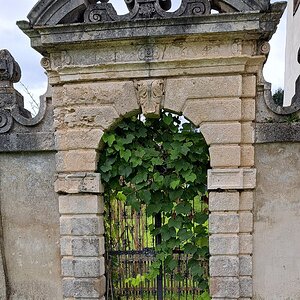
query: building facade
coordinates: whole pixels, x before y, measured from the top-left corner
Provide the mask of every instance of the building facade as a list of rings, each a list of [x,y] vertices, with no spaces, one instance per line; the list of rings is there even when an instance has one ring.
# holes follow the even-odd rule
[[[287,31],[286,58],[285,81],[285,103],[290,103],[296,92],[296,81],[300,74],[300,39],[299,29],[300,23],[300,0],[290,0],[288,2],[287,15],[288,13],[287,24]]]

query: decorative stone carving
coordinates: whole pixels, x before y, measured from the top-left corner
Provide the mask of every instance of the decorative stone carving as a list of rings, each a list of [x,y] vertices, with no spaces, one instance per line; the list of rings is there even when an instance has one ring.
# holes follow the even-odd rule
[[[210,14],[212,8],[222,13],[252,11],[265,11],[269,9],[270,5],[270,0],[245,0],[241,1],[233,0],[182,0],[180,8],[174,12],[167,12],[171,8],[172,0],[124,0],[130,12],[123,16],[119,16],[116,12],[112,4],[107,0],[98,1],[94,0],[40,0],[34,7],[28,16],[30,22],[30,26],[38,26],[64,24],[80,23],[84,18],[84,22],[96,22],[127,21],[139,19],[162,18],[173,18],[187,16],[194,16]]]
[[[151,61],[154,59],[158,59],[159,57],[159,52],[158,48],[153,45],[145,45],[147,46],[142,46],[139,50],[139,58],[140,60]]]
[[[51,62],[49,58],[45,57],[44,56],[41,60],[41,66],[47,71],[51,69]]]
[[[270,50],[270,46],[269,42],[264,42],[260,44],[259,48],[260,54],[264,54],[265,55],[269,54]]]
[[[31,113],[24,108],[24,101],[23,97],[19,92],[14,89],[13,84],[19,81],[21,77],[21,71],[19,66],[12,56],[8,50],[0,50],[0,134],[5,133],[11,130],[14,121],[15,121],[22,125],[27,126],[33,126],[41,122],[44,116],[46,108],[46,104],[43,100],[41,103],[40,110],[36,117],[31,118]]]
[[[11,129],[13,121],[13,119],[9,112],[6,110],[0,110],[0,134],[3,133],[7,132]]]
[[[135,85],[137,93],[138,102],[142,108],[142,112],[146,117],[159,118],[161,105],[163,99],[165,94],[165,85],[164,80],[153,80],[149,81],[135,81]]]
[[[174,12],[167,12],[171,5],[171,0],[125,0],[126,3],[129,9],[130,10],[128,14],[122,16],[118,16],[112,4],[105,2],[89,5],[85,13],[85,22],[96,22],[119,21],[128,21],[142,19],[150,19],[169,18],[189,16],[207,15],[210,14],[211,9],[211,5],[209,0],[183,0],[179,9]]]
[[[0,51],[0,81],[8,81],[12,83],[15,83],[19,81],[21,77],[21,72],[20,68],[18,64],[11,55],[8,50],[4,49]]]

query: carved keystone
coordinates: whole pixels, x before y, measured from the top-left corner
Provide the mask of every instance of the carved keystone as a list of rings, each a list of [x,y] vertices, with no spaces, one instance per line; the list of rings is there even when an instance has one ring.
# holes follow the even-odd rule
[[[147,117],[154,118],[159,118],[160,114],[161,104],[164,98],[165,92],[165,84],[164,80],[154,80],[136,81],[134,82],[136,90],[138,101],[142,109],[142,113]]]

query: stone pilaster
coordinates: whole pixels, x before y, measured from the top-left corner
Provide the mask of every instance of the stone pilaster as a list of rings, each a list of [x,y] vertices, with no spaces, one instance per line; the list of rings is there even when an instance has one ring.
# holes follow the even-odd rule
[[[103,188],[101,184],[99,173],[87,173],[65,174],[58,174],[55,186],[56,190],[59,194],[60,227],[61,239],[60,243],[61,247],[61,265],[63,292],[64,299],[86,298],[91,299],[100,299],[105,294],[105,269],[104,254],[105,250],[104,243],[104,227],[103,218],[104,206],[102,192],[103,194]]]

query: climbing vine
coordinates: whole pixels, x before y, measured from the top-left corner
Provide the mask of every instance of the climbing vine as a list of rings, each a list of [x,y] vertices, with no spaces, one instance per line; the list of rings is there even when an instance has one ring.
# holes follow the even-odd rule
[[[165,272],[172,272],[176,267],[176,262],[173,258],[173,251],[179,249],[189,256],[188,267],[193,277],[205,291],[208,287],[207,275],[200,261],[208,258],[207,206],[206,175],[209,161],[208,148],[202,135],[189,123],[182,124],[180,118],[164,111],[160,119],[149,119],[141,120],[137,117],[125,119],[111,132],[105,133],[102,139],[105,145],[100,156],[99,167],[106,192],[105,198],[107,202],[112,198],[124,202],[138,212],[142,206],[146,206],[147,216],[154,217],[160,214],[164,214],[164,220],[160,227],[152,225],[150,229],[153,236],[160,237],[161,243],[156,246],[156,260],[152,263],[149,274],[144,274],[150,278],[157,276],[162,265]],[[176,274],[178,280],[182,280],[181,275]]]

